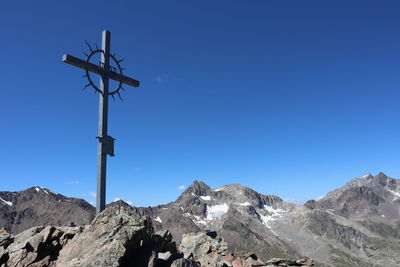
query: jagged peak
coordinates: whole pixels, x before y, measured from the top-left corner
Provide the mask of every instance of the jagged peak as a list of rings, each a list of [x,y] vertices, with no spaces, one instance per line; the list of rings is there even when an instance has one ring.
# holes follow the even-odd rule
[[[373,175],[369,172],[367,173],[360,177],[360,178],[364,178],[365,179],[373,177]]]
[[[216,189],[213,191],[224,191],[232,193],[233,192],[240,192],[238,191],[246,192],[249,194],[253,194],[266,197],[279,199],[279,201],[283,201],[281,198],[275,195],[267,194],[265,194],[258,192],[251,188],[240,184],[229,184],[231,185],[226,185],[222,187]]]
[[[374,176],[370,173],[368,173],[364,175],[353,179],[346,184],[346,186],[365,186],[371,184],[376,184],[378,183],[384,185],[383,182],[389,179],[392,179],[384,173],[383,172],[379,172],[378,174]]]
[[[50,196],[51,195],[60,195],[58,194],[57,194],[50,190],[50,189],[38,186],[33,186],[29,188],[28,189],[19,191],[19,192],[30,191],[34,192],[35,190],[37,193],[41,192],[46,194]]]
[[[119,200],[114,201],[107,205],[107,207],[132,207],[132,206],[123,200],[121,199],[117,199]]]
[[[376,188],[378,190],[384,189],[389,190],[395,190],[400,185],[400,181],[387,176],[384,172],[380,172],[375,176],[370,173],[364,175],[353,179],[349,181],[346,185],[342,187],[332,191],[327,194],[322,198],[316,201],[321,202],[329,201],[333,199],[337,199],[340,195],[347,191],[358,190],[364,188],[365,191],[367,187],[372,189]]]
[[[380,172],[375,176],[384,176],[388,177],[384,172]]]
[[[119,199],[112,202],[113,203],[124,203],[129,205],[127,202],[121,199]]]
[[[195,180],[185,191],[184,193],[193,193],[193,194],[201,196],[207,194],[210,190],[211,192],[211,188],[206,184],[204,182]]]

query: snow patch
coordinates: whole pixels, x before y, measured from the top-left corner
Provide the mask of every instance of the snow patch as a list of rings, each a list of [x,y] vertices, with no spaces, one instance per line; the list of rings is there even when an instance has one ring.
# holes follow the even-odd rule
[[[4,199],[0,197],[0,200],[6,204],[6,205],[11,206],[12,206],[12,202],[4,200]]]
[[[263,208],[269,212],[271,214],[269,215],[265,215],[259,214],[265,226],[275,235],[277,234],[272,230],[270,225],[269,224],[270,221],[274,221],[281,217],[283,213],[289,212],[286,210],[280,209],[276,209],[270,206],[264,206]]]
[[[263,222],[268,229],[272,229],[271,228],[268,224],[269,221],[273,221],[278,219],[273,217],[275,216],[273,215],[261,215],[260,213],[260,216]]]
[[[48,192],[44,189],[40,187],[35,187],[36,192],[40,192],[38,191],[43,190],[48,196],[49,194],[49,192]]]
[[[192,221],[197,225],[207,225],[207,222],[201,218],[201,217],[197,215],[193,215],[194,219]]]
[[[273,214],[278,214],[276,215],[287,212],[286,210],[281,209],[277,208],[279,209],[274,209],[273,207],[269,206],[264,206],[264,210],[265,209],[269,212]]]
[[[195,197],[198,197],[192,192],[191,191],[191,195]]]
[[[153,220],[160,222],[158,223],[162,223],[162,221],[159,215],[158,217]]]
[[[399,192],[391,191],[393,190],[388,190],[389,192],[395,196],[393,200],[393,201],[400,198],[400,193]]]
[[[385,217],[386,216],[382,214],[381,217]]]
[[[245,202],[243,203],[239,203],[240,206],[250,206],[250,203],[249,202]]]
[[[225,203],[221,205],[207,206],[207,216],[206,220],[209,221],[214,220],[212,219],[217,219],[221,217],[225,214],[226,214],[229,208],[229,206]]]
[[[211,200],[211,197],[209,196],[200,196],[200,198],[204,200],[209,201]]]
[[[212,190],[216,192],[224,190],[226,186],[225,186],[218,188],[214,190]]]

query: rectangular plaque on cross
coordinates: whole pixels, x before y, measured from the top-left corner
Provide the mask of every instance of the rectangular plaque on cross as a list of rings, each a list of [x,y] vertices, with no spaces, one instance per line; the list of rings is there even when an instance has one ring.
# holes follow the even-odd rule
[[[101,48],[93,48],[87,43],[90,52],[86,56],[86,61],[67,54],[63,56],[62,61],[85,70],[85,76],[89,82],[84,89],[90,86],[94,88],[95,92],[99,92],[99,106],[98,139],[98,169],[97,184],[96,207],[96,216],[105,209],[106,195],[106,173],[107,155],[114,156],[114,139],[107,134],[108,126],[108,104],[109,96],[115,97],[116,94],[121,100],[120,90],[124,90],[123,85],[127,85],[139,88],[140,82],[132,78],[126,76],[122,74],[123,69],[121,65],[122,60],[117,59],[115,55],[110,53],[111,33],[105,29],[102,33],[102,44]],[[91,77],[91,73],[100,75],[100,86],[98,87],[94,84]],[[109,86],[109,78],[118,82],[118,86],[110,91]],[[100,63],[96,64],[91,62],[98,53],[101,57]]]

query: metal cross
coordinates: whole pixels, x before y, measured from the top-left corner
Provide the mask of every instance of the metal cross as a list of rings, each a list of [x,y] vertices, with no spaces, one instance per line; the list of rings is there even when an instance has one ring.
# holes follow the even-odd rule
[[[95,93],[99,92],[100,97],[99,107],[98,138],[99,142],[98,147],[98,169],[97,184],[96,207],[96,214],[98,214],[105,209],[106,191],[106,169],[107,155],[114,156],[114,138],[113,138],[107,134],[108,122],[108,96],[111,95],[114,99],[114,94],[116,94],[122,99],[120,95],[120,89],[124,90],[122,84],[129,85],[135,87],[139,87],[140,83],[136,80],[122,74],[123,69],[120,64],[123,60],[118,60],[114,54],[110,54],[110,45],[111,33],[105,29],[102,33],[102,47],[94,49],[87,43],[90,50],[90,54],[84,54],[88,57],[86,61],[67,54],[63,56],[62,61],[85,70],[87,75],[83,75],[88,78],[89,82],[84,88],[91,86],[95,89]],[[93,83],[89,72],[101,75],[100,76],[100,89]],[[96,53],[101,53],[101,60],[98,65],[91,63],[90,60]],[[109,91],[109,78],[120,83],[114,91]],[[110,60],[114,61],[117,67],[111,67]]]

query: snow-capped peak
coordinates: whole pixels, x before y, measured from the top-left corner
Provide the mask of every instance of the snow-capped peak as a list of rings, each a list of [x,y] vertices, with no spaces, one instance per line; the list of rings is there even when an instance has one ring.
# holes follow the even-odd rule
[[[371,176],[371,173],[367,173],[360,178],[366,178]]]

